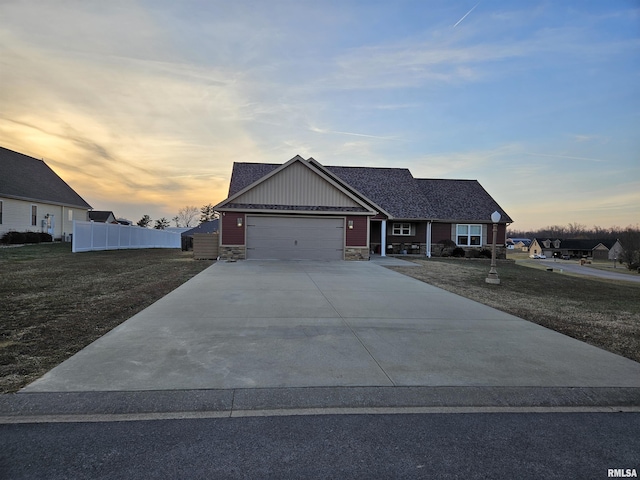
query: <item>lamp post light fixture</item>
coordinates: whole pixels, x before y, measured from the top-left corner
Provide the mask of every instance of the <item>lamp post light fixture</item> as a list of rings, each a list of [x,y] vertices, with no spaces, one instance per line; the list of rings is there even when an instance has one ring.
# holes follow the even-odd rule
[[[496,268],[496,252],[497,230],[497,225],[501,218],[501,214],[497,211],[492,213],[491,218],[493,225],[493,237],[492,248],[491,267],[488,275],[485,279],[486,283],[495,284],[500,284],[500,280]]]

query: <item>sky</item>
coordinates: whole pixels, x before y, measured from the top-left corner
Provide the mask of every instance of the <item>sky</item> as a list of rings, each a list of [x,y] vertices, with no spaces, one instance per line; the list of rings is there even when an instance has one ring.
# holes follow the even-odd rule
[[[514,220],[513,229],[524,230],[571,223],[604,227],[640,224],[640,0],[524,0],[415,0],[290,0],[235,1],[195,0],[0,0],[0,145],[44,160],[96,210],[109,210],[134,222],[144,216],[173,218],[182,206],[216,204],[227,196],[233,162],[284,163],[298,154],[329,165],[409,168],[416,178],[477,179]]]

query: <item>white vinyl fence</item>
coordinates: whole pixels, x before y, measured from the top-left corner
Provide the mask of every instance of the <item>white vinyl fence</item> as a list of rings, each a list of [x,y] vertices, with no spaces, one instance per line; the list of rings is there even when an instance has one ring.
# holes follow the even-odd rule
[[[133,249],[152,248],[181,248],[181,234],[162,230],[115,224],[95,222],[73,221],[72,253],[99,250]]]

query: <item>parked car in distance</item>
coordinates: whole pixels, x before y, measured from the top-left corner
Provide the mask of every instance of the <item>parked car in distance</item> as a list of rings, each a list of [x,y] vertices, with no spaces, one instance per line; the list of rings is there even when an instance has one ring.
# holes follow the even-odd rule
[[[531,256],[530,254],[530,258],[535,259],[546,259],[546,256],[543,254],[532,254]]]
[[[565,254],[560,257],[564,260],[570,260],[571,257],[569,256],[571,255]]]

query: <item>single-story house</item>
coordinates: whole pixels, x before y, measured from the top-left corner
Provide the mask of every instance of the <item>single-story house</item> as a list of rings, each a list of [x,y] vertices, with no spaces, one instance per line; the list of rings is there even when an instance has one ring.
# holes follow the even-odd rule
[[[73,232],[73,220],[86,221],[91,206],[43,161],[5,148],[0,147],[0,236],[9,231],[28,231],[50,233],[55,240],[68,237]]]
[[[526,238],[508,238],[507,243],[512,245],[511,249],[515,250],[522,251],[528,251],[531,244],[531,240]]]
[[[92,210],[88,212],[88,216],[89,220],[94,222],[115,224],[119,223],[116,218],[112,211],[102,211]]]
[[[215,210],[220,213],[220,258],[225,259],[276,259],[367,260],[373,252],[381,255],[405,253],[430,256],[442,250],[438,245],[453,244],[473,254],[492,245],[492,213],[497,210],[501,215],[498,225],[497,242],[500,257],[505,255],[506,226],[513,221],[476,180],[416,179],[406,168],[385,168],[324,166],[314,159],[297,156],[283,164],[234,163],[228,198],[216,205]]]
[[[530,255],[543,254],[548,258],[557,257],[584,258],[583,257],[591,258],[595,260],[613,260],[620,257],[623,248],[618,240],[594,239],[545,239],[535,238],[532,242],[529,249]]]

